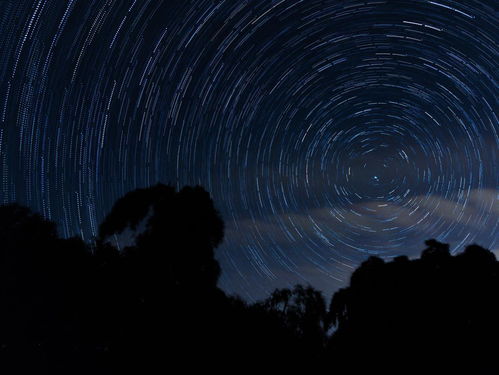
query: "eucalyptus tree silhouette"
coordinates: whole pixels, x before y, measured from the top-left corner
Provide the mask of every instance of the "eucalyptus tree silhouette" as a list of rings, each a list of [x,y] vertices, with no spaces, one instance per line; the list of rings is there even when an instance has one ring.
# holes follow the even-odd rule
[[[286,353],[281,357],[288,358],[281,361],[281,371],[286,368],[291,371],[319,371],[322,367],[324,351],[328,332],[330,326],[328,318],[326,303],[322,293],[310,286],[295,285],[292,289],[285,288],[274,290],[268,298],[254,305],[253,308],[260,309],[265,312],[266,318],[274,318],[274,326],[281,327],[286,336],[287,345],[282,347]]]
[[[166,364],[185,362],[188,356],[208,357],[212,352],[207,339],[216,337],[213,327],[218,327],[220,312],[227,304],[226,296],[216,285],[221,270],[214,256],[214,250],[223,240],[224,225],[208,193],[202,187],[186,187],[177,192],[173,187],[159,184],[149,188],[132,191],[117,201],[100,226],[96,256],[101,265],[100,280],[102,286],[99,299],[101,306],[106,306],[104,314],[96,317],[102,332],[107,331],[106,347],[108,351],[107,357],[116,366],[128,369],[132,366],[143,369],[145,365],[152,367],[164,368]],[[134,240],[120,251],[113,248],[112,243],[123,234]]]
[[[124,249],[125,254],[136,262],[149,267],[161,267],[162,282],[167,285],[180,287],[215,288],[220,272],[220,267],[214,257],[214,249],[222,242],[224,231],[224,224],[208,193],[201,187],[185,187],[177,193],[173,187],[159,184],[147,189],[138,189],[127,194],[116,202],[112,209],[99,228],[99,235],[101,243],[113,236],[128,231],[133,233],[134,243]],[[152,274],[142,276],[159,276],[158,269]]]
[[[320,291],[316,290],[312,286],[305,287],[301,285],[297,285],[292,289],[276,289],[267,299],[262,302],[262,306],[267,310],[278,315],[280,319],[289,331],[294,333],[304,343],[303,350],[309,350],[312,356],[321,353],[326,339],[329,328],[328,316],[325,299]]]

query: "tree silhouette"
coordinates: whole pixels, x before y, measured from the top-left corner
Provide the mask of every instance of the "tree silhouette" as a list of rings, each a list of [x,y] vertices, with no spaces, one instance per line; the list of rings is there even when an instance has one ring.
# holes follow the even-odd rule
[[[135,232],[135,244],[123,249],[127,256],[148,267],[158,267],[162,269],[151,270],[153,276],[163,276],[163,282],[173,286],[189,286],[199,288],[215,288],[220,272],[220,267],[214,257],[214,250],[223,240],[224,225],[207,192],[201,187],[186,187],[177,193],[173,187],[159,184],[147,189],[139,189],[129,193],[117,201],[99,228],[99,235],[101,243],[112,236],[127,231]],[[141,224],[141,230],[137,232]]]
[[[64,240],[58,238],[55,224],[30,211],[28,208],[13,204],[0,207],[0,362],[5,373],[53,373],[59,369],[72,369],[74,374],[85,368],[84,363],[92,362],[90,357],[83,361],[86,349],[81,320],[84,313],[85,283],[89,274],[90,254],[82,241],[74,238]]]
[[[406,257],[399,257],[387,263],[377,257],[371,257],[352,274],[350,286],[339,291],[333,296],[329,312],[331,321],[337,328],[329,343],[329,352],[336,364],[339,373],[346,373],[366,371],[381,371],[385,373],[492,373],[498,367],[493,361],[493,352],[499,348],[496,339],[499,326],[496,318],[499,312],[498,297],[499,289],[498,264],[492,253],[476,245],[469,246],[462,254],[451,256],[448,245],[429,239],[420,259],[410,260]]]
[[[312,286],[304,287],[301,285],[296,285],[292,290],[288,289],[276,289],[266,300],[261,303],[266,310],[277,315],[289,331],[302,341],[303,345],[302,350],[308,350],[310,356],[314,357],[322,352],[329,326],[326,304],[321,292],[316,290]]]
[[[213,252],[223,239],[224,224],[208,193],[202,187],[187,187],[177,191],[171,186],[157,185],[150,188],[134,190],[117,201],[99,228],[99,236],[91,248],[78,238],[60,239],[55,224],[19,205],[0,206],[0,369],[2,373],[73,374],[157,373],[181,368],[185,371],[194,370],[200,363],[207,370],[231,373],[241,370],[288,372],[332,372],[337,374],[377,373],[430,374],[453,373],[494,374],[499,372],[495,358],[499,345],[499,265],[493,253],[477,245],[469,245],[462,254],[452,255],[448,245],[429,239],[419,259],[397,256],[391,262],[372,256],[352,273],[350,285],[334,293],[328,309],[321,293],[310,286],[297,285],[291,289],[277,289],[265,300],[250,305],[236,296],[228,296],[216,286],[221,270]]]
[[[187,356],[207,357],[207,353],[211,353],[206,337],[214,337],[213,327],[219,325],[221,310],[228,304],[226,296],[216,285],[220,272],[220,267],[214,256],[214,249],[222,242],[224,225],[208,193],[200,187],[187,187],[178,192],[172,187],[159,184],[147,189],[137,189],[118,200],[99,228],[96,255],[100,265],[98,299],[104,313],[96,317],[100,331],[106,333],[101,340],[106,344],[108,361],[116,368],[121,367],[125,370],[135,367],[144,370],[143,366],[165,368],[165,359],[173,364],[187,361]],[[134,240],[119,251],[114,248],[112,238],[116,239],[126,231],[128,236]]]

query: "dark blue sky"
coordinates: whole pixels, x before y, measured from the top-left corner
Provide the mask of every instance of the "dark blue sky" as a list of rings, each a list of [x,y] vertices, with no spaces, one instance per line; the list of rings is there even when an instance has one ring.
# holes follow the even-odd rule
[[[473,242],[499,251],[498,162],[498,24],[497,1],[345,1],[287,0],[275,1],[67,0],[0,1],[0,200],[4,203],[18,200],[59,223],[61,235],[81,235],[89,242],[114,201],[128,191],[161,182],[178,186],[200,184],[210,191],[226,223],[226,239],[216,253],[223,270],[220,286],[249,299],[261,298],[273,288],[308,282],[329,294],[347,281],[352,270],[370,254],[392,257],[400,254],[417,255],[426,239],[433,237],[450,244],[454,252]]]

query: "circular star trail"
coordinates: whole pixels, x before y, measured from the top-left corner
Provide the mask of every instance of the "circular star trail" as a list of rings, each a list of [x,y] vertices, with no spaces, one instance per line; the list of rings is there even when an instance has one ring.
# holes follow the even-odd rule
[[[61,235],[79,235],[91,242],[99,224],[116,199],[131,190],[161,182],[178,186],[199,184],[209,190],[227,225],[225,243],[216,251],[223,271],[220,286],[251,300],[265,296],[273,288],[308,282],[328,293],[345,284],[352,270],[368,256],[417,255],[429,237],[450,243],[454,252],[473,242],[498,251],[498,76],[498,37],[497,4],[493,1],[320,1],[316,0],[244,1],[72,0],[0,1],[0,124],[1,202],[23,202],[60,224]]]

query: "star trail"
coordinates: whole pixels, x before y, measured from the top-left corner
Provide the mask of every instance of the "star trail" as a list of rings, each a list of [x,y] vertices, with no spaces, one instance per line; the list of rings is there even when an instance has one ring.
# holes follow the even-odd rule
[[[260,298],[276,287],[310,283],[328,294],[347,283],[351,272],[368,256],[418,255],[429,237],[450,243],[453,253],[474,242],[495,251],[499,250],[498,98],[498,10],[496,1],[456,1],[218,0],[141,0],[33,1],[4,0],[0,2],[0,203],[20,201],[58,223],[62,236],[78,235],[90,242],[96,236],[98,226],[116,199],[133,189],[161,182],[179,187],[200,184],[210,192],[226,223],[225,241],[216,253],[222,269],[221,288],[250,300]]]

